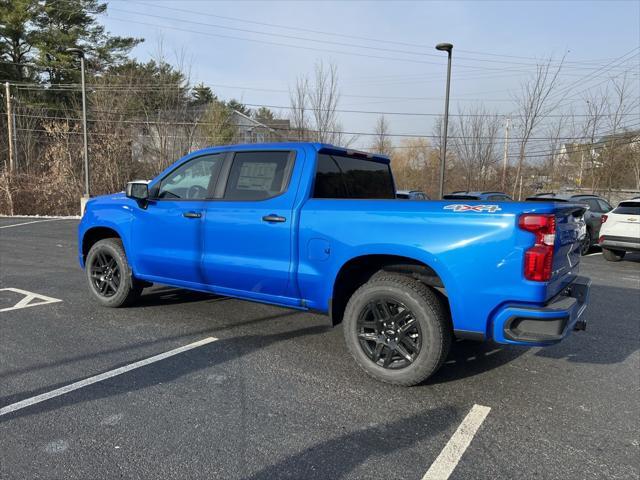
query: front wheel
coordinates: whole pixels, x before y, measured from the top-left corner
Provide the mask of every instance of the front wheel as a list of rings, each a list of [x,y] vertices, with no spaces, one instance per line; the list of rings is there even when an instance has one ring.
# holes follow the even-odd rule
[[[612,250],[607,248],[603,248],[602,250],[604,258],[608,261],[615,262],[621,261],[624,257],[626,252],[624,251],[616,250]]]
[[[116,308],[129,305],[139,298],[143,288],[141,284],[135,281],[126,257],[122,243],[119,239],[109,238],[98,241],[94,244],[87,255],[85,269],[90,290],[95,298],[104,306]]]
[[[432,289],[413,279],[395,274],[380,273],[376,275],[353,294],[346,307],[343,326],[346,345],[359,366],[368,374],[378,380],[396,385],[411,386],[422,382],[437,371],[447,356],[452,339],[452,332],[443,302]]]

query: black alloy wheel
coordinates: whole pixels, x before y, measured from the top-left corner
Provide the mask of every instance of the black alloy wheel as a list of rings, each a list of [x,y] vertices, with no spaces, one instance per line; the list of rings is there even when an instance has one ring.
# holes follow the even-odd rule
[[[407,367],[413,363],[419,354],[422,346],[422,334],[419,322],[409,308],[401,302],[388,297],[380,297],[366,304],[360,313],[357,322],[357,334],[360,347],[368,358],[377,365],[386,369],[400,370]]]
[[[96,293],[103,297],[108,298],[116,294],[121,283],[121,271],[117,261],[110,253],[104,250],[99,250],[93,258],[93,262],[90,266],[90,274],[92,283]]]

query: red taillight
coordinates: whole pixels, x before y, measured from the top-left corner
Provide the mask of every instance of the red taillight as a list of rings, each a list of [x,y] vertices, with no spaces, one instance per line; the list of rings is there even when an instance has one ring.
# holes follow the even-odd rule
[[[519,228],[535,234],[535,245],[525,252],[524,275],[526,279],[536,281],[547,281],[551,278],[552,270],[556,225],[555,216],[551,214],[524,214],[519,219]]]
[[[608,217],[607,215],[602,215],[601,219],[601,223],[603,224],[607,221]]]

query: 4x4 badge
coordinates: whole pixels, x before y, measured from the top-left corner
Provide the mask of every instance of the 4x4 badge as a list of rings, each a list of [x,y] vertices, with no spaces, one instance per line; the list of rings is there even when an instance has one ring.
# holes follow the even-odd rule
[[[475,205],[457,204],[445,205],[444,209],[454,210],[452,211],[456,212],[472,211],[477,212],[489,212],[493,213],[501,210],[502,209],[497,205]]]

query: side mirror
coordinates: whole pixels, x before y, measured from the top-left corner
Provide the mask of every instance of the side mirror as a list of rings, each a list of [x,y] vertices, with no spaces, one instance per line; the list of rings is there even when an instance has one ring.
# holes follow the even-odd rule
[[[144,201],[148,200],[149,196],[148,181],[142,180],[135,180],[127,183],[126,188],[126,196],[135,200],[140,201]]]

